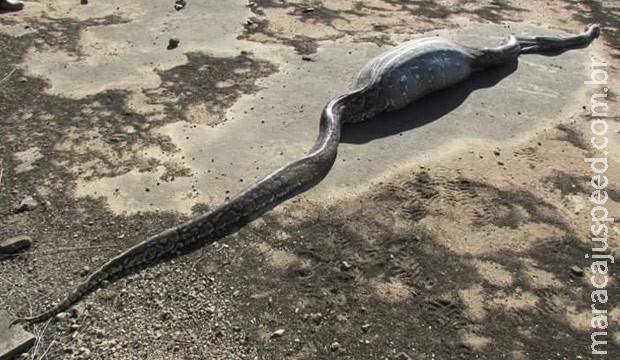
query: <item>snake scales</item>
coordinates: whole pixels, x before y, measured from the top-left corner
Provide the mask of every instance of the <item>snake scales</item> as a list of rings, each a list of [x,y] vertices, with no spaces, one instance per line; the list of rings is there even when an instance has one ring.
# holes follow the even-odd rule
[[[572,48],[585,47],[600,34],[600,27],[591,23],[582,34],[568,37],[511,36],[508,44],[494,48],[470,48],[437,37],[412,40],[390,50],[371,60],[360,72],[355,89],[333,98],[321,112],[319,136],[308,154],[270,173],[236,196],[212,210],[178,226],[168,229],[141,242],[110,260],[83,280],[58,304],[36,316],[16,319],[13,323],[34,323],[44,321],[67,309],[101,286],[103,282],[117,279],[128,273],[153,264],[158,261],[192,251],[236,231],[275,206],[309,189],[321,181],[330,170],[336,158],[342,124],[364,121],[380,113],[399,109],[432,92],[448,87],[469,77],[472,72],[514,61],[523,53],[559,53]]]

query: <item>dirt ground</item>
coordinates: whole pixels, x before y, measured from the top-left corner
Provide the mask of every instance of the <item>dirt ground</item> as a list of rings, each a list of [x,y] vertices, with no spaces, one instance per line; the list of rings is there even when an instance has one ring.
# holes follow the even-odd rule
[[[583,158],[603,156],[590,144],[591,94],[603,92],[602,86],[585,86],[582,94],[558,117],[553,128],[497,146],[474,142],[421,164],[395,170],[383,183],[332,203],[301,198],[291,200],[230,237],[173,261],[159,264],[107,286],[85,299],[66,315],[30,328],[38,337],[37,345],[23,358],[46,359],[613,359],[620,354],[620,316],[617,266],[610,267],[607,357],[590,355],[591,311],[591,252],[591,169]],[[0,14],[0,26],[25,23],[38,30],[17,38],[0,31],[0,240],[25,233],[35,241],[31,249],[23,255],[0,257],[0,306],[17,315],[36,313],[64,296],[79,279],[114,255],[152,234],[190,218],[175,212],[142,212],[120,216],[101,198],[74,196],[79,180],[119,175],[132,170],[148,171],[155,165],[139,161],[135,153],[149,151],[175,152],[171,139],[151,131],[137,131],[120,145],[113,135],[128,129],[158,128],[180,117],[204,123],[205,102],[211,112],[208,124],[216,126],[226,108],[242,94],[254,93],[257,80],[277,70],[277,66],[243,55],[228,59],[189,57],[193,66],[217,69],[201,80],[213,89],[193,96],[180,96],[193,77],[182,67],[160,73],[166,92],[136,93],[130,84],[125,91],[104,91],[74,98],[49,94],[49,84],[15,67],[37,50],[52,46],[80,55],[82,29],[92,23],[115,25],[124,21],[123,12],[100,19],[66,17],[66,3],[28,2],[32,9],[26,14]],[[349,37],[354,41],[390,42],[385,33],[411,33],[456,26],[456,18],[479,22],[526,21],[572,32],[590,22],[601,23],[604,33],[591,47],[597,59],[608,63],[609,185],[609,217],[620,217],[619,94],[620,6],[614,1],[486,1],[478,0],[414,1],[374,0],[354,2],[336,0],[287,2],[254,0],[253,17],[241,37],[251,41],[295,47],[300,54],[313,54],[321,40]],[[42,204],[34,210],[15,214],[13,207],[30,194]],[[608,254],[618,255],[620,226],[610,225]],[[190,176],[185,169],[169,164],[161,182]],[[191,208],[196,215],[214,204],[204,203]]]

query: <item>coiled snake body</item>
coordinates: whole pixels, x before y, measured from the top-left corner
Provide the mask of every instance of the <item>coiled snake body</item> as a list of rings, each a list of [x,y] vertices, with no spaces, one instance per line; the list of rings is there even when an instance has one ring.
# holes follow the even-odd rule
[[[588,25],[585,32],[579,35],[564,38],[556,37],[511,37],[506,45],[490,49],[478,49],[466,47],[440,38],[426,38],[409,41],[382,54],[370,61],[360,72],[355,89],[334,98],[325,106],[321,114],[319,136],[308,154],[272,172],[233,198],[210,211],[176,227],[170,228],[132,247],[109,261],[88,276],[69,293],[64,300],[39,315],[17,319],[13,323],[34,323],[44,321],[67,309],[108,281],[117,279],[128,273],[182,253],[187,253],[234,232],[282,202],[304,192],[318,183],[328,174],[336,158],[342,124],[364,121],[380,113],[399,109],[432,92],[443,89],[468,78],[472,72],[513,61],[522,53],[536,53],[561,52],[573,48],[586,46],[599,35],[599,25]]]

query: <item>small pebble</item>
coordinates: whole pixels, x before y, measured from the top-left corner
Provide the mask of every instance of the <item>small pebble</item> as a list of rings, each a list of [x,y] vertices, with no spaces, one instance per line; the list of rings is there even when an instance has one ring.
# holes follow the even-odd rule
[[[276,338],[280,337],[284,334],[285,330],[283,329],[279,329],[271,333],[270,337],[272,338]]]
[[[572,274],[578,277],[584,276],[583,275],[583,269],[578,266],[575,265],[570,268]]]
[[[128,137],[127,134],[117,133],[119,134],[114,134],[109,137],[109,141],[112,142],[121,142],[126,141]]]
[[[69,314],[65,312],[59,312],[55,317],[56,320],[59,321],[63,321],[69,318]]]
[[[31,196],[26,196],[17,207],[14,208],[14,212],[16,213],[28,211],[31,211],[37,208],[40,204]]]
[[[91,272],[91,268],[88,266],[84,266],[80,273],[81,277],[82,276],[89,274]]]
[[[175,37],[171,37],[169,40],[168,49],[173,49],[179,46],[180,41],[179,38]]]
[[[14,254],[20,252],[29,248],[32,244],[32,240],[30,237],[23,235],[15,237],[9,238],[1,242],[0,243],[0,253],[9,254]]]

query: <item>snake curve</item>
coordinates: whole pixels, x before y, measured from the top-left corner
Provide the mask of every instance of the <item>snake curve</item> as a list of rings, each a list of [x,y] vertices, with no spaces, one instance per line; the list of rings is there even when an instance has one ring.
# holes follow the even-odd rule
[[[335,97],[323,108],[320,118],[319,135],[314,145],[307,154],[272,172],[223,204],[184,223],[159,233],[137,244],[110,260],[85,278],[58,304],[35,316],[15,319],[12,324],[42,322],[66,310],[103,285],[105,281],[117,279],[128,273],[151,265],[166,258],[193,251],[232,233],[281,203],[315,186],[327,175],[336,159],[342,124],[365,121],[378,114],[402,108],[428,94],[455,84],[468,78],[472,72],[514,61],[523,53],[560,53],[573,48],[584,47],[600,35],[600,27],[596,24],[589,24],[584,32],[578,35],[566,37],[532,36],[511,36],[507,44],[494,48],[476,48],[466,47],[438,37],[417,39],[402,44],[374,58],[360,71],[355,89]]]

